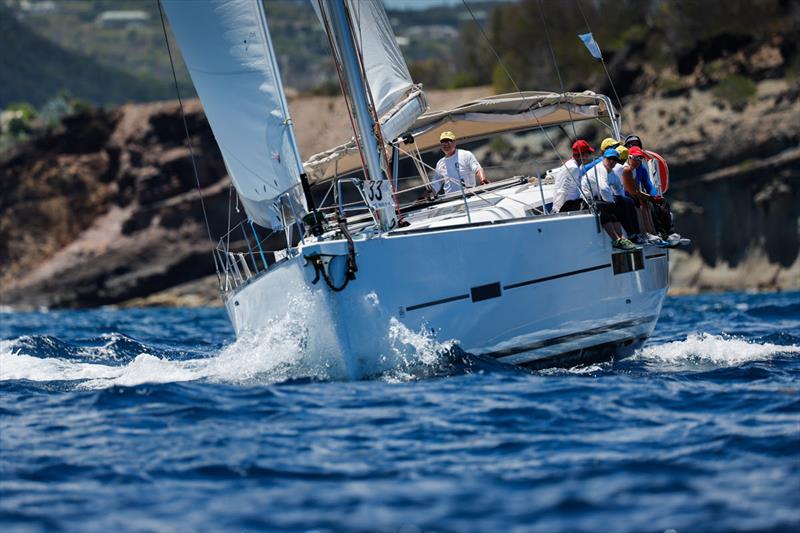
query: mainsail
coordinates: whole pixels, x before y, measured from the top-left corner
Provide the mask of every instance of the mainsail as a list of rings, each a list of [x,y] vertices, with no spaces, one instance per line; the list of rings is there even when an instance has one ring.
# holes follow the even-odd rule
[[[416,118],[427,110],[427,102],[420,86],[414,84],[383,6],[381,0],[343,0],[347,6],[353,25],[353,36],[362,58],[367,81],[384,141],[390,142],[406,131]],[[319,17],[323,19],[318,0],[310,0]]]
[[[276,229],[283,227],[286,216],[300,217],[306,212],[299,180],[302,167],[273,48],[261,0],[206,0],[199,2],[180,0],[161,0],[234,185],[249,217],[259,225]]]

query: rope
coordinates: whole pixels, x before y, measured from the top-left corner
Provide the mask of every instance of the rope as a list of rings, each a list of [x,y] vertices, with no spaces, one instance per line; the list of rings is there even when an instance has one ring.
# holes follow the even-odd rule
[[[173,79],[178,100],[187,144],[189,148],[193,171],[200,201],[208,237],[212,250],[212,258],[213,258],[218,281],[221,282],[219,267],[216,256],[214,252],[215,248],[211,232],[198,172],[193,148],[189,132],[188,125],[180,92],[172,54],[167,33],[163,10],[159,0],[158,5],[161,23],[170,62]]]

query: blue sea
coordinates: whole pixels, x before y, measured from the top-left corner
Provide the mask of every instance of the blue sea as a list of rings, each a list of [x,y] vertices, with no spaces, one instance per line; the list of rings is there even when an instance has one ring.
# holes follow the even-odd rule
[[[4,531],[350,531],[415,532],[612,531],[617,532],[800,531],[800,293],[781,294],[727,294],[668,298],[652,339],[629,360],[587,367],[537,372],[497,365],[409,331],[397,333],[393,366],[355,381],[338,376],[330,360],[340,355],[305,353],[302,330],[285,323],[273,323],[257,338],[235,339],[222,309],[110,309],[0,314],[0,529]]]

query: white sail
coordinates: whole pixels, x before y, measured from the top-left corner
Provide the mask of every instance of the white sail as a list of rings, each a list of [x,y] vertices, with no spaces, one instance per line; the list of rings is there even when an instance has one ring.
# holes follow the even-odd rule
[[[306,212],[299,180],[302,167],[261,0],[207,0],[201,1],[161,0],[223,157],[228,171],[248,215],[259,225],[276,229],[283,227],[281,211],[301,217]]]
[[[345,0],[353,23],[355,42],[362,56],[368,85],[375,107],[384,140],[388,143],[405,132],[418,117],[427,110],[427,103],[420,86],[414,84],[383,6],[380,0]],[[321,19],[320,7],[317,0],[310,0]]]

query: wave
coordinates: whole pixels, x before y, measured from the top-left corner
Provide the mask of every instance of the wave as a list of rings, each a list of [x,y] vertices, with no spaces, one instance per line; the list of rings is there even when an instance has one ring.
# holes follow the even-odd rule
[[[94,339],[74,344],[49,336],[26,336],[11,340],[0,341],[0,381],[25,380],[36,382],[74,381],[77,389],[99,389],[118,386],[134,386],[147,383],[166,383],[204,380],[215,383],[247,385],[267,385],[301,380],[336,381],[375,379],[397,382],[472,371],[476,367],[486,367],[484,363],[460,351],[452,341],[439,342],[424,328],[418,332],[411,331],[394,318],[390,319],[383,335],[384,339],[379,356],[360,357],[343,353],[332,347],[322,348],[305,325],[302,312],[294,312],[280,319],[270,321],[260,331],[246,333],[218,353],[206,355],[164,350],[144,344],[119,333],[106,334]]]
[[[789,354],[800,354],[800,346],[765,343],[724,335],[717,335],[706,333],[695,333],[687,336],[685,340],[643,347],[631,359],[649,362],[666,363],[684,366],[697,365],[735,366],[754,361],[762,361]]]

